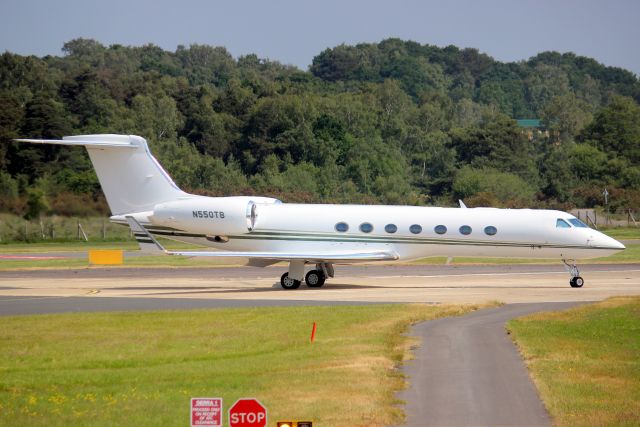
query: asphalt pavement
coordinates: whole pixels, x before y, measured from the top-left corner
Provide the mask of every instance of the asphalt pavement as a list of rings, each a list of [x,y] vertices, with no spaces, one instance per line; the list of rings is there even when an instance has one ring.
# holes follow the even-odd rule
[[[234,279],[243,278],[278,278],[286,269],[285,265],[262,268],[246,266],[222,267],[94,267],[59,269],[0,270],[0,281],[13,278],[55,279],[68,278],[98,278],[125,279],[130,278],[200,278],[204,277]],[[567,271],[560,262],[543,264],[505,264],[485,265],[463,264],[458,265],[428,264],[402,264],[386,263],[355,265],[335,265],[335,277],[388,277],[401,276],[405,277],[426,275],[433,276],[457,275],[516,274],[528,274],[554,272],[563,273]],[[586,264],[579,266],[581,272],[588,273],[592,271],[610,272],[626,271],[632,269],[640,269],[640,264]]]
[[[480,310],[464,316],[439,319],[418,324],[412,328],[412,335],[418,336],[422,343],[415,351],[415,359],[405,364],[403,371],[408,377],[411,386],[399,394],[399,398],[406,401],[407,427],[448,426],[550,426],[551,421],[528,374],[526,367],[505,329],[505,322],[513,318],[536,312],[561,310],[583,304],[579,302],[509,304],[498,308]]]

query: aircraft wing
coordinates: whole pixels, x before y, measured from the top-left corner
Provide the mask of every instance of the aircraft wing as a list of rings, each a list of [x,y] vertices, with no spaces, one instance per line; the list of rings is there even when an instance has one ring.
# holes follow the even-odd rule
[[[335,262],[379,261],[384,260],[398,260],[397,254],[383,251],[347,251],[325,252],[296,253],[280,252],[245,252],[223,251],[165,251],[165,253],[172,255],[180,255],[190,257],[235,257],[281,261],[288,260],[303,260],[311,262],[324,262],[328,261]]]
[[[167,251],[133,216],[125,216],[142,251],[153,253],[162,253],[170,255],[178,255],[190,257],[233,257],[248,258],[258,260],[288,261],[295,260],[302,260],[312,262],[354,262],[375,261],[396,260],[399,258],[396,252],[375,250],[367,251],[357,250],[323,251],[304,253],[280,252],[248,252],[226,251]]]

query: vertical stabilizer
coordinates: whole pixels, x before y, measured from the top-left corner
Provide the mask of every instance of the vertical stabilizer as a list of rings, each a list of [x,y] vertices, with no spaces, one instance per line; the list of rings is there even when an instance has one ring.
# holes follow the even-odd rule
[[[146,140],[142,137],[131,135],[105,135],[85,135],[65,137],[61,140],[40,140],[22,139],[17,141],[48,144],[85,146],[87,150],[113,215],[153,210],[156,204],[173,200],[189,195],[179,189],[167,173],[150,153]]]

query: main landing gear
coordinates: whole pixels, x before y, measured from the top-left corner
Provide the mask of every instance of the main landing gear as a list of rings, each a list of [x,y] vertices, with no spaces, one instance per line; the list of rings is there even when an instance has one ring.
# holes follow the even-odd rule
[[[311,288],[319,288],[323,286],[327,277],[334,277],[334,272],[332,264],[328,263],[320,263],[316,265],[316,269],[311,270],[304,275],[304,282]],[[304,262],[291,262],[290,264],[289,271],[283,274],[280,281],[282,288],[286,290],[291,290],[298,289],[302,282],[301,278],[304,273]],[[296,279],[295,276],[300,277],[300,279]]]
[[[563,263],[565,264],[565,268],[570,272],[571,278],[569,282],[571,287],[576,288],[581,288],[584,284],[584,279],[580,275],[578,268],[575,262],[571,264],[567,263],[563,258]]]

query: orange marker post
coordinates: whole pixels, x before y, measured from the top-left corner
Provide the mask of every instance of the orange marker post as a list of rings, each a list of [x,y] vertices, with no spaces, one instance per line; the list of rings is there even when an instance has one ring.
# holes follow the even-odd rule
[[[311,335],[311,340],[310,338],[311,343],[313,343],[315,339],[316,331],[317,327],[316,322],[313,322],[313,325]]]

